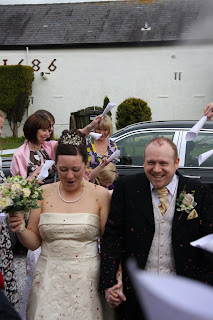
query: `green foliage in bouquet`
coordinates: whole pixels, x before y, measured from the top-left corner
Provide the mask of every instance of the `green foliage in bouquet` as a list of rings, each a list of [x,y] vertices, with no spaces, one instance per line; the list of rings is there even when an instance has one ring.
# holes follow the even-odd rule
[[[19,211],[23,211],[29,213],[30,209],[34,209],[39,208],[37,204],[37,200],[43,200],[42,193],[43,195],[43,189],[41,189],[37,178],[34,178],[31,182],[27,179],[17,175],[12,177],[7,177],[6,182],[0,185],[0,210],[14,215],[15,212]]]

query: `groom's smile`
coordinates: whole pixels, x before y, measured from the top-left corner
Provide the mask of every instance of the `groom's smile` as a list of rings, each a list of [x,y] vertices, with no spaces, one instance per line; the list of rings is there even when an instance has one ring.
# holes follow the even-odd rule
[[[179,164],[179,158],[175,159],[175,155],[173,150],[171,146],[165,141],[160,143],[157,139],[148,145],[145,151],[144,162],[144,170],[147,177],[154,187],[158,188],[162,188],[168,185],[172,180],[175,173],[178,168]]]

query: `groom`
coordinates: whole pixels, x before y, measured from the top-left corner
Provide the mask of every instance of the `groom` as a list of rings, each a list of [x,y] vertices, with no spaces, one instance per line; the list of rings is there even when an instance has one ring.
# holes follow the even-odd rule
[[[190,246],[190,242],[213,232],[213,213],[210,192],[205,186],[195,180],[184,177],[177,172],[179,161],[176,145],[165,137],[158,137],[149,142],[144,153],[144,169],[145,173],[121,178],[117,183],[112,198],[111,210],[106,225],[102,241],[101,254],[102,258],[101,273],[101,287],[105,292],[105,296],[109,304],[117,309],[117,319],[128,320],[143,319],[126,268],[126,262],[129,257],[135,257],[140,268],[159,274],[179,275],[202,281],[213,285],[213,255],[194,247]],[[117,283],[116,274],[119,266],[121,262],[123,290],[121,286],[118,297],[111,288]],[[181,204],[186,206],[181,210]]]

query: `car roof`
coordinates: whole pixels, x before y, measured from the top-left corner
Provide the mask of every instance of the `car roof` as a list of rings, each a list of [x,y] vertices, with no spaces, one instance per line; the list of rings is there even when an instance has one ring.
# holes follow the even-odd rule
[[[172,128],[179,129],[184,129],[188,128],[189,129],[193,127],[199,120],[172,120],[168,121],[150,121],[134,123],[134,124],[127,126],[119,130],[115,133],[114,133],[112,137],[117,137],[121,135],[121,134],[125,132],[125,133],[137,130],[146,129],[157,129],[155,128],[162,129]],[[213,130],[213,122],[211,121],[206,121],[202,129]]]

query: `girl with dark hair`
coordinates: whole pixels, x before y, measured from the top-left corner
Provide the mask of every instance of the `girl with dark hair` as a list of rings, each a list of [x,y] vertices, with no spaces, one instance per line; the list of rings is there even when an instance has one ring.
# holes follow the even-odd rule
[[[54,160],[55,156],[55,150],[58,142],[53,140],[49,141],[45,141],[50,137],[50,132],[51,124],[48,118],[42,115],[38,114],[33,114],[28,117],[25,123],[23,129],[26,140],[22,146],[17,149],[13,156],[13,157],[10,169],[12,175],[18,174],[24,177],[32,176],[39,173],[42,167],[42,164],[47,160]],[[56,170],[55,166],[53,166],[49,174],[48,178],[48,182],[53,180]]]
[[[20,217],[10,217],[9,221],[11,230],[16,232],[21,243],[29,249],[34,250],[41,246],[41,253],[35,268],[30,295],[28,300],[27,319],[56,319],[63,318],[63,320],[77,319],[81,320],[96,319],[104,320],[99,290],[98,292],[100,259],[98,251],[98,238],[104,231],[110,204],[110,195],[106,189],[84,180],[85,172],[87,168],[87,152],[84,134],[76,130],[69,131],[65,130],[59,140],[56,152],[56,165],[60,181],[55,183],[43,186],[43,200],[38,203],[39,209],[31,211],[28,227],[22,233],[18,232],[20,228]],[[108,315],[104,318],[110,320]]]
[[[40,109],[36,111],[35,114],[41,115],[45,117],[49,120],[51,125],[49,130],[50,134],[50,137],[46,140],[54,140],[54,131],[55,119],[53,115],[49,111],[42,109]]]

